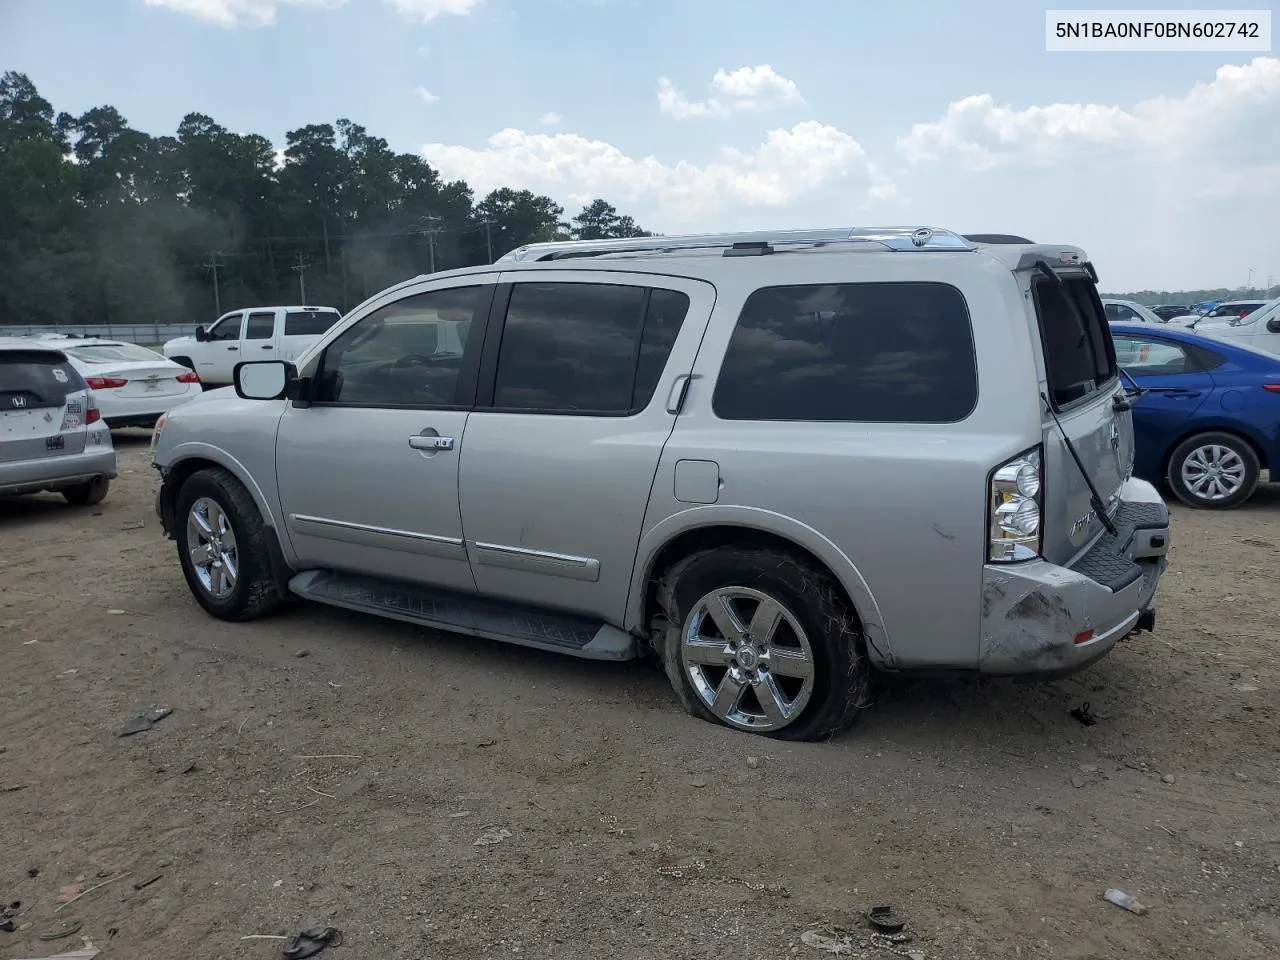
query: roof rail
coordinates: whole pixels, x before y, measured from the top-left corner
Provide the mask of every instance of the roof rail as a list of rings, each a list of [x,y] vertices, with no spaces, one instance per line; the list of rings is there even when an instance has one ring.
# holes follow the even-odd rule
[[[1035,242],[1017,235],[1007,234],[967,234],[963,237],[972,243],[979,244],[1005,244],[1030,245]]]
[[[515,249],[498,258],[498,262],[531,262],[600,256],[709,250],[756,247],[762,252],[773,252],[773,248],[782,246],[815,247],[841,243],[878,243],[886,249],[898,251],[939,251],[974,250],[973,243],[959,234],[939,228],[902,226],[786,230],[712,234],[533,243]]]

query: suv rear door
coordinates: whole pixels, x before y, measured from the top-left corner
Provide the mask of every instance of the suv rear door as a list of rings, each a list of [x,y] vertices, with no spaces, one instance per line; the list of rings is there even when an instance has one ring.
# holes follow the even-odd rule
[[[84,424],[87,413],[88,391],[84,381],[62,352],[33,345],[31,349],[0,349],[0,462],[10,463],[76,455],[84,451],[86,436]]]
[[[492,328],[486,341],[478,397],[461,442],[460,508],[475,582],[480,593],[586,614],[618,624],[623,616],[645,513],[660,456],[677,420],[668,403],[682,376],[689,374],[716,297],[715,287],[701,280],[617,271],[509,271],[500,275]]]
[[[1064,564],[1088,545],[1102,528],[1092,504],[1091,482],[1109,514],[1116,508],[1120,486],[1132,473],[1134,452],[1132,418],[1125,408],[1112,337],[1094,282],[1082,267],[1054,270],[1043,263],[1030,277],[1033,317],[1040,331],[1044,369],[1043,396],[1050,408],[1043,411],[1045,513],[1042,519],[1043,553],[1050,562]],[[1063,439],[1065,433],[1085,469],[1080,469]]]

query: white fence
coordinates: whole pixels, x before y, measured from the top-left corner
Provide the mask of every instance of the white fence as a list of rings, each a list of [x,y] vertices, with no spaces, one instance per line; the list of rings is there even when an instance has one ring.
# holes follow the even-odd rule
[[[16,336],[62,334],[116,339],[146,345],[157,345],[175,337],[193,335],[197,324],[128,324],[82,325],[66,324],[49,326],[0,324],[0,335]]]

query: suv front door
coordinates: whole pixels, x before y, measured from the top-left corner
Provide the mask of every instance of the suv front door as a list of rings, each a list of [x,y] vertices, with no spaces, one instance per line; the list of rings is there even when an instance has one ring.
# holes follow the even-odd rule
[[[501,274],[494,326],[487,339],[476,408],[468,420],[461,463],[460,490],[463,523],[477,588],[482,594],[572,611],[621,622],[645,512],[659,459],[677,418],[667,405],[681,375],[689,373],[715,299],[715,289],[705,282],[641,274],[575,271]]]
[[[207,331],[204,342],[196,345],[194,361],[202,380],[214,384],[228,384],[232,382],[234,367],[241,359],[241,344],[244,313],[239,311],[223,316]]]
[[[494,287],[494,274],[423,283],[380,299],[332,339],[304,372],[312,377],[308,406],[288,405],[280,423],[277,441],[277,477],[286,527],[301,569],[323,568],[368,574],[468,592],[475,590],[464,544],[458,497],[459,449],[474,396],[479,355]],[[462,340],[441,332],[464,329]]]

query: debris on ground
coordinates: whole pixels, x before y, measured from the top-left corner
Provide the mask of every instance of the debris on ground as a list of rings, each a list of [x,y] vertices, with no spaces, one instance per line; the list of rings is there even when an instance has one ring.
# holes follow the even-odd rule
[[[853,943],[852,938],[845,936],[836,936],[820,930],[807,930],[802,933],[800,939],[803,944],[812,948],[820,950],[833,955],[853,955]]]
[[[753,756],[748,756],[746,759],[746,763],[749,768],[754,769],[758,768],[760,764],[760,758]]]
[[[67,903],[82,894],[85,889],[83,883],[73,883],[61,886],[57,899],[57,903]]]
[[[62,925],[38,934],[38,939],[42,941],[53,941],[66,938],[75,934],[81,930],[83,925],[81,921],[77,920],[73,921],[66,921]]]
[[[141,890],[153,884],[162,878],[164,874],[156,874],[146,879],[136,882],[133,886],[135,890]]]
[[[61,953],[56,955],[37,958],[14,958],[14,960],[94,960],[101,952],[87,939],[83,939],[84,947],[71,952]]]
[[[126,737],[149,730],[157,723],[167,717],[173,712],[171,708],[153,708],[141,714],[127,722],[119,733],[119,737]]]
[[[342,932],[333,927],[313,928],[304,931],[286,941],[282,948],[282,956],[288,960],[297,960],[315,955],[329,946],[339,946],[343,941]]]
[[[1070,711],[1070,715],[1079,722],[1086,726],[1091,726],[1096,724],[1098,719],[1092,711],[1090,702],[1085,701],[1080,707],[1075,708]]]
[[[867,913],[866,916],[870,924],[881,932],[891,934],[899,934],[905,926],[905,921],[894,914],[892,905],[873,906]]]
[[[310,655],[309,651],[305,649],[301,649],[296,651],[294,655],[295,658],[305,658]]]
[[[1144,915],[1148,914],[1148,908],[1126,893],[1114,888],[1105,891],[1102,898],[1108,902],[1137,915]]]
[[[491,828],[483,833],[473,842],[472,846],[481,846],[494,845],[500,843],[513,836],[512,832],[505,828]]]

